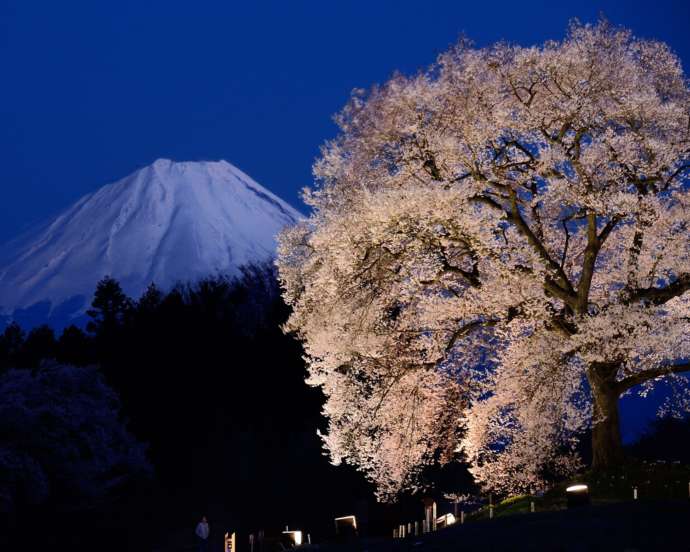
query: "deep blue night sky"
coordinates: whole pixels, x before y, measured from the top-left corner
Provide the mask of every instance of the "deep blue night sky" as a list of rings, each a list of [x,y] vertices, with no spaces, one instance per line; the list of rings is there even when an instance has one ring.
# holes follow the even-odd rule
[[[262,2],[143,0],[94,1],[0,0],[0,159],[2,163],[0,214],[0,242],[12,237],[22,229],[62,209],[81,196],[163,156],[178,160],[227,159],[299,208],[298,190],[310,183],[311,165],[321,143],[336,132],[330,117],[343,106],[351,90],[385,80],[397,69],[408,73],[427,66],[463,32],[481,46],[503,39],[527,45],[562,36],[571,17],[593,22],[602,11],[612,22],[630,27],[636,34],[667,41],[690,67],[690,1],[565,2],[322,2]]]
[[[570,17],[593,22],[601,12],[614,23],[630,27],[637,35],[667,41],[690,69],[690,2],[683,0],[580,2],[354,2],[261,2],[142,0],[94,1],[0,0],[0,159],[2,166],[0,213],[0,242],[67,206],[81,196],[163,156],[177,160],[227,159],[300,209],[299,190],[310,183],[311,165],[321,143],[336,132],[330,117],[342,107],[353,87],[367,87],[388,78],[396,69],[409,73],[428,65],[463,32],[481,46],[503,39],[527,45],[563,36]],[[652,413],[628,406],[626,434]]]

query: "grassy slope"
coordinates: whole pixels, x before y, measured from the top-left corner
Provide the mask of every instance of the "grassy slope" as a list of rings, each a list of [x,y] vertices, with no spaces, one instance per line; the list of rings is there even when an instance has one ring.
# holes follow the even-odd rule
[[[494,518],[530,512],[530,501],[534,501],[537,512],[562,510],[566,508],[565,488],[572,483],[586,483],[589,487],[592,505],[602,505],[633,500],[633,487],[638,488],[638,499],[643,500],[677,500],[688,499],[690,495],[690,466],[674,463],[653,463],[635,462],[615,471],[596,474],[588,472],[556,486],[541,497],[518,496],[507,498],[494,506]],[[489,507],[485,506],[467,517],[472,520],[483,520],[489,518]]]
[[[490,520],[487,506],[467,516],[465,525],[457,524],[432,534],[404,539],[386,539],[364,540],[346,545],[320,547],[322,552],[351,552],[364,550],[371,552],[457,552],[476,550],[487,551],[602,551],[639,552],[652,550],[675,551],[690,550],[690,501],[688,497],[688,483],[690,479],[690,466],[660,463],[654,464],[634,463],[614,472],[603,474],[586,473],[579,477],[556,487],[541,497],[517,496],[502,501],[494,506],[494,519]],[[573,482],[589,484],[593,506],[566,510],[565,487]],[[634,486],[638,487],[639,500],[632,500]],[[530,513],[530,500],[535,500],[536,513]]]
[[[519,551],[533,552],[548,551],[577,552],[586,551],[631,552],[663,551],[667,552],[690,550],[690,535],[687,530],[690,519],[690,501],[647,501],[637,500],[568,510],[541,512],[532,514],[504,516],[491,520],[469,521],[463,525],[455,525],[432,534],[404,539],[386,539],[364,540],[345,545],[319,546],[320,552],[434,552],[453,552],[476,551],[488,552]]]

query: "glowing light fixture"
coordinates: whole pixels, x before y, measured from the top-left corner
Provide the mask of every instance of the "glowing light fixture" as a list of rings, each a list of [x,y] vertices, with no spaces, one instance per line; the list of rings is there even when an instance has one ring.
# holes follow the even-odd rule
[[[347,516],[343,516],[335,518],[336,525],[338,525],[338,522],[343,522],[344,525],[350,525],[354,528],[356,529],[357,527],[356,517],[353,515],[349,515]]]
[[[451,513],[448,513],[437,518],[436,523],[438,528],[442,528],[447,527],[457,522],[455,515]]]
[[[294,546],[301,546],[303,541],[303,536],[302,531],[296,530],[287,530],[282,532],[285,535],[291,540]]]
[[[353,537],[357,536],[357,521],[355,515],[348,515],[335,518],[335,525],[336,535],[342,538],[345,537]]]
[[[583,484],[575,484],[566,488],[567,504],[568,508],[573,508],[587,506],[590,504],[589,490],[587,485]]]

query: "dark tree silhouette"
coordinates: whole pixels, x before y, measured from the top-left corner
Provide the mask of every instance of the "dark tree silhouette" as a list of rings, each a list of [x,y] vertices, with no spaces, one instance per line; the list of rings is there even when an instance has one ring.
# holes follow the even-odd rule
[[[84,366],[95,363],[95,358],[92,340],[82,329],[74,325],[70,325],[64,329],[56,345],[56,358],[59,362],[70,364],[76,366]]]
[[[680,419],[667,417],[654,420],[643,436],[636,442],[630,446],[630,453],[637,458],[652,461],[658,460],[677,461],[686,464],[690,463],[690,418]]]
[[[54,364],[34,371],[11,369],[0,377],[0,491],[1,511],[16,510],[49,502],[59,508],[90,507],[103,498],[116,492],[132,477],[149,476],[150,468],[142,447],[126,429],[119,416],[119,402],[115,393],[105,384],[101,375],[95,368],[79,368]]]
[[[57,345],[53,329],[46,325],[42,325],[35,328],[30,331],[23,346],[23,354],[24,358],[22,363],[29,368],[34,368],[38,367],[42,360],[56,359]]]
[[[148,314],[153,314],[159,308],[164,296],[160,289],[152,282],[147,288],[136,304],[136,312],[138,316],[144,316]]]
[[[12,366],[16,365],[24,345],[25,338],[25,334],[21,327],[16,322],[12,322],[5,329],[0,338],[0,372],[5,370]]]
[[[91,308],[86,313],[91,319],[86,326],[89,332],[100,335],[108,335],[122,325],[132,308],[132,302],[124,293],[119,283],[113,278],[107,276],[98,282]]]
[[[247,267],[238,278],[214,277],[192,284],[183,284],[164,294],[152,284],[136,302],[125,296],[118,282],[108,278],[100,282],[89,314],[91,318],[88,335],[75,327],[66,328],[58,341],[55,355],[62,361],[80,365],[95,361],[107,384],[120,396],[126,426],[138,440],[149,444],[148,454],[156,473],[156,486],[143,496],[128,498],[117,512],[93,510],[94,524],[101,527],[120,519],[128,534],[137,535],[130,513],[134,505],[147,512],[146,539],[187,524],[203,510],[215,520],[239,531],[278,530],[286,523],[308,526],[313,537],[332,532],[332,516],[342,512],[363,513],[367,508],[371,521],[381,516],[369,485],[352,468],[331,466],[324,456],[317,430],[321,424],[321,393],[304,383],[305,371],[300,344],[280,330],[289,312],[280,295],[273,267]]]

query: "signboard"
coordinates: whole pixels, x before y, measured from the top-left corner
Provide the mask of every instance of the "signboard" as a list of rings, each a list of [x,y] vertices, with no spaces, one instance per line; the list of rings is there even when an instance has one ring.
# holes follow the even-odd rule
[[[226,531],[224,541],[224,552],[236,552],[236,535],[234,531],[231,535]]]

